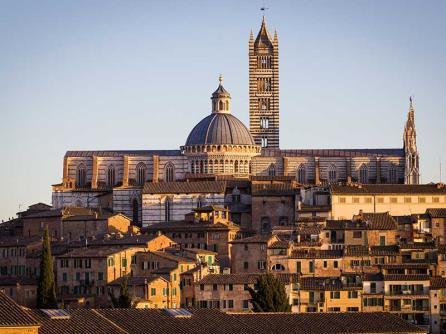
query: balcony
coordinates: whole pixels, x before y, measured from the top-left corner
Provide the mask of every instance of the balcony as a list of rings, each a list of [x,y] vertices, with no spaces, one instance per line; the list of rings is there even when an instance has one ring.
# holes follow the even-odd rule
[[[429,306],[425,305],[387,305],[383,308],[385,312],[398,312],[402,313],[409,312],[411,313],[416,312],[428,312],[429,310]]]
[[[412,297],[410,296],[417,297],[424,297],[428,298],[429,296],[429,292],[427,291],[418,291],[406,290],[402,290],[400,291],[389,291],[385,293],[385,296],[392,297]]]

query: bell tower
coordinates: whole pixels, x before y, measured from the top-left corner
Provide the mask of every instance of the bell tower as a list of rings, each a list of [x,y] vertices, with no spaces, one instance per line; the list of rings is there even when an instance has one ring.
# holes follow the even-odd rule
[[[415,122],[414,115],[414,111],[412,97],[410,97],[410,102],[407,121],[405,126],[403,138],[403,145],[405,157],[405,184],[419,184],[419,154],[417,149],[416,138]]]
[[[279,148],[279,65],[278,42],[277,31],[272,39],[266,27],[265,18],[263,17],[260,30],[255,40],[251,31],[249,42],[249,87],[250,131],[256,144],[264,148]]]

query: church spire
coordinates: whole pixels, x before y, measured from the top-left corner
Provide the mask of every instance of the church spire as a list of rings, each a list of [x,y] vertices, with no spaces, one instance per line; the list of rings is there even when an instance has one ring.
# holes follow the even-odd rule
[[[405,157],[405,184],[419,184],[419,154],[417,148],[416,140],[415,117],[415,113],[413,105],[413,100],[411,96],[409,100],[410,101],[407,119],[404,130],[403,141],[403,145]]]

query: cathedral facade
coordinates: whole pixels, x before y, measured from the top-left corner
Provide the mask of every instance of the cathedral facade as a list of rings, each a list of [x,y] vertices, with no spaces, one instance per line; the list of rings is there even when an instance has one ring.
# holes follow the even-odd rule
[[[147,225],[159,221],[180,219],[184,212],[201,205],[223,205],[226,190],[222,180],[250,180],[252,176],[283,177],[294,178],[300,185],[318,185],[355,182],[362,183],[418,184],[419,180],[419,155],[417,150],[414,111],[411,99],[406,124],[404,130],[402,148],[368,149],[297,149],[283,150],[279,148],[279,77],[278,38],[276,33],[271,38],[264,19],[256,39],[251,33],[249,40],[249,107],[250,129],[231,113],[231,96],[223,86],[221,76],[218,88],[211,96],[211,113],[193,127],[183,146],[174,150],[69,151],[64,155],[62,183],[53,185],[52,203],[55,208],[67,206],[94,207],[107,207],[127,215],[138,225]]]

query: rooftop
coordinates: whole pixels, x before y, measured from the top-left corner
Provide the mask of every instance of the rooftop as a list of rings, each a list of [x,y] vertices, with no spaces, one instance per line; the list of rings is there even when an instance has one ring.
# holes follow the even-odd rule
[[[224,193],[226,189],[226,185],[225,181],[196,181],[192,182],[160,182],[154,183],[150,182],[144,184],[143,194],[168,194],[187,193],[185,194],[194,193]]]
[[[441,194],[446,195],[446,187],[441,184],[423,184],[418,185],[396,184],[365,184],[361,185],[355,184],[353,185],[331,185],[330,187],[331,193],[335,195],[349,194],[356,195],[391,194],[437,194],[437,195]]]

